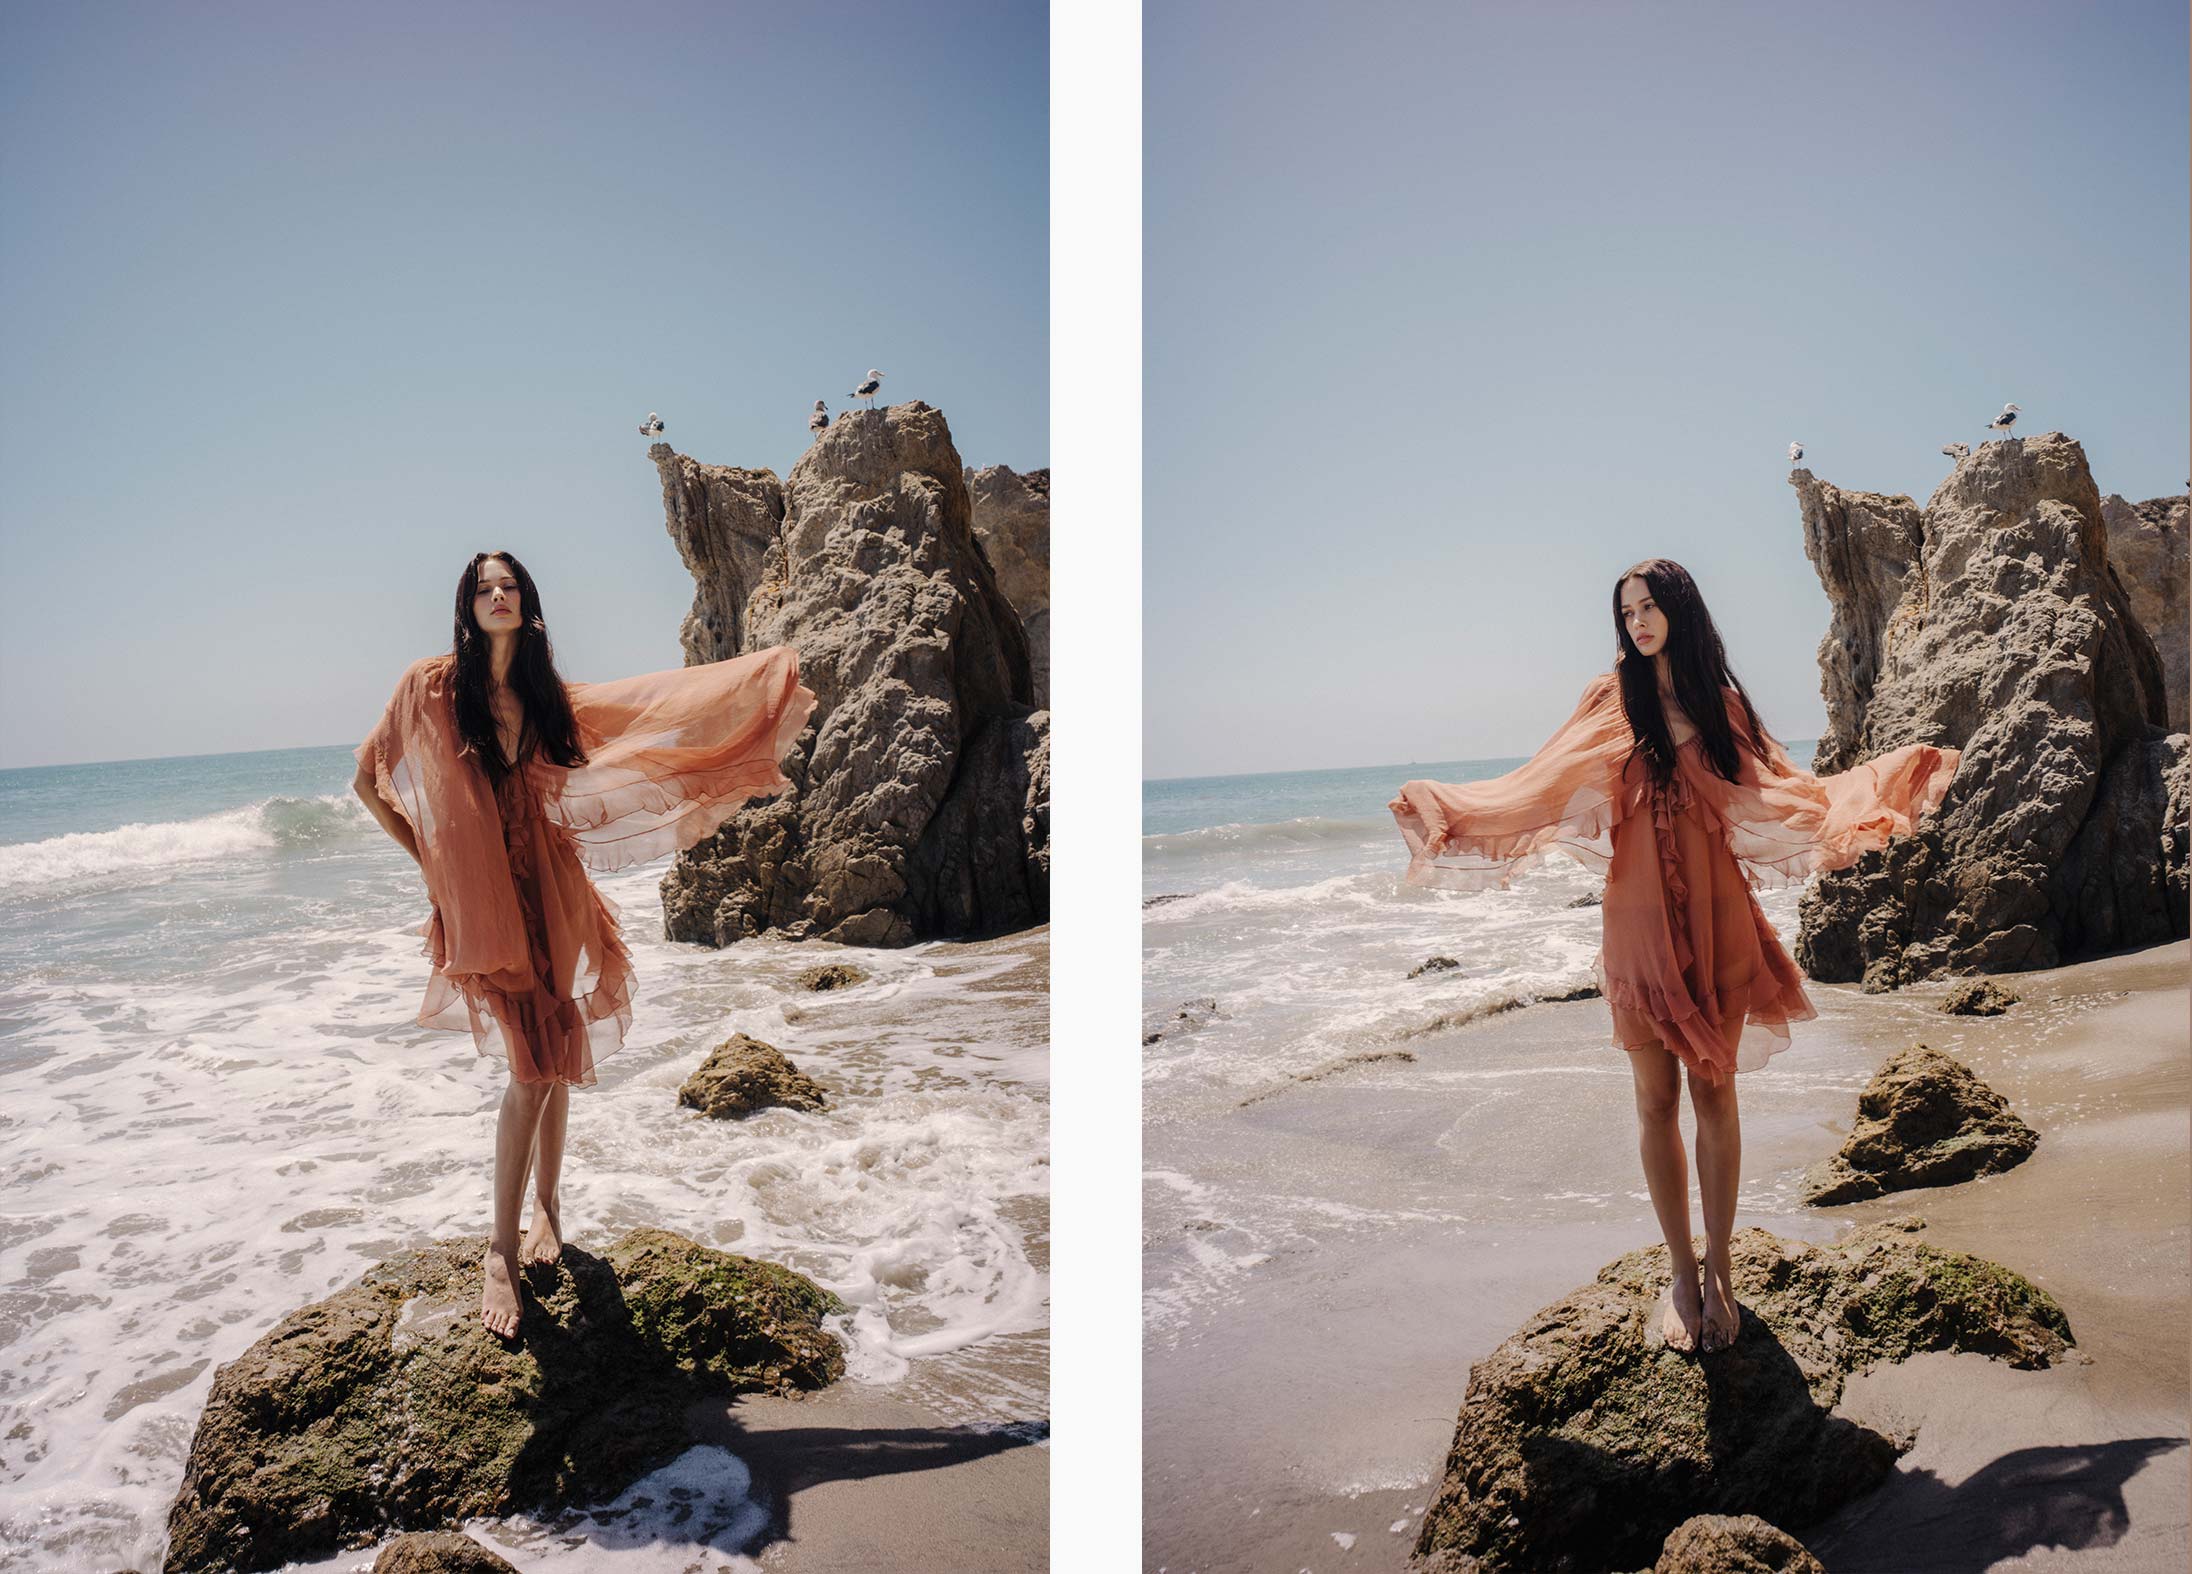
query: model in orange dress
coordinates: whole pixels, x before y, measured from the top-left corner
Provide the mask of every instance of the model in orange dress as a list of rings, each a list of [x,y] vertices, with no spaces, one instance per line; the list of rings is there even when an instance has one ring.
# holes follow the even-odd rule
[[[1605,876],[1602,948],[1593,968],[1610,1010],[1612,1043],[1630,1053],[1645,1175],[1675,1274],[1661,1326],[1672,1348],[1720,1350],[1733,1341],[1740,1321],[1728,1265],[1741,1149],[1734,1075],[1759,1067],[1790,1042],[1789,1024],[1816,1016],[1797,972],[1751,892],[1845,866],[1912,827],[1942,800],[1960,758],[1956,749],[1910,744],[1826,778],[1799,770],[1766,731],[1727,664],[1719,635],[1690,574],[1669,559],[1650,559],[1623,573],[1613,591],[1617,664],[1588,685],[1570,718],[1524,767],[1494,780],[1464,784],[1409,781],[1390,805],[1412,855],[1405,879],[1416,884],[1458,889],[1505,888],[1513,871],[1549,851],[1564,851]],[[1694,1250],[1678,1106],[1684,1079],[1697,1122],[1696,1157],[1707,1241],[1702,1275]]]
[[[508,1337],[518,1326],[518,1214],[529,1172],[535,1180],[535,1210],[522,1261],[553,1261],[562,1251],[557,1195],[570,1086],[595,1083],[594,1062],[620,1047],[631,1018],[631,965],[613,906],[588,879],[694,845],[748,802],[791,786],[778,765],[815,708],[790,647],[594,685],[560,680],[535,584],[512,553],[475,554],[458,582],[452,652],[413,662],[358,756],[354,789],[382,825],[419,862],[433,909],[420,931],[431,965],[419,1025],[470,1032],[478,1052],[504,1061],[511,1072],[498,1119],[493,1214],[481,1316],[489,1330]]]

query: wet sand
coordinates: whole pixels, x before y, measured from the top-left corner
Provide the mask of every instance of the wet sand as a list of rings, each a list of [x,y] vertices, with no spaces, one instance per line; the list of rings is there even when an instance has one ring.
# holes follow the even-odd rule
[[[1945,982],[1874,997],[1847,986],[1808,985],[1821,1013],[1769,1067],[1740,1079],[1746,1148],[1737,1224],[1823,1241],[1880,1215],[1919,1213],[1934,1244],[1990,1257],[2029,1275],[2065,1305],[2081,1351],[2053,1372],[2015,1373],[1977,1357],[1928,1357],[1854,1381],[1844,1409],[1916,1427],[1917,1442],[1886,1486],[1806,1536],[1831,1570],[1972,1569],[2176,1570],[2186,1566],[2192,1503],[2187,1305],[2192,1293],[2192,948],[2182,944],[1997,980],[2024,999],[1998,1019],[1940,1015]],[[1626,1059],[1606,1046],[1602,1001],[1536,1006],[1412,1043],[1416,1061],[1378,1061],[1147,1134],[1145,1161],[1222,1194],[1289,1204],[1300,1222],[1282,1241],[1242,1257],[1229,1287],[1170,1319],[1145,1349],[1145,1567],[1185,1571],[1401,1569],[1440,1473],[1471,1363],[1619,1253],[1658,1241],[1640,1174]],[[1823,1211],[1796,1202],[1802,1170],[1840,1146],[1859,1090],[1887,1053],[1920,1041],[1963,1058],[2043,1134],[2034,1158],[2005,1175]],[[1221,1250],[1230,1224],[1222,1211],[1184,1226]]]

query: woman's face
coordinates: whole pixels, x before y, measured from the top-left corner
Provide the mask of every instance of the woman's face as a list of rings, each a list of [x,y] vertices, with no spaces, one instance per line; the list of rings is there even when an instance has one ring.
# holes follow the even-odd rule
[[[473,615],[477,626],[491,635],[498,632],[513,633],[522,627],[519,583],[504,560],[492,557],[481,561],[473,604]]]
[[[1634,576],[1623,582],[1621,604],[1625,628],[1640,652],[1653,657],[1664,649],[1669,627],[1667,618],[1653,599],[1648,582],[1642,576]]]

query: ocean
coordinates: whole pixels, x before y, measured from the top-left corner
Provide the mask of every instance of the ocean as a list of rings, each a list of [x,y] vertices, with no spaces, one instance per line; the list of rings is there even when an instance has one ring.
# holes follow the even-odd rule
[[[417,869],[352,795],[349,747],[0,771],[0,1569],[152,1568],[212,1374],[291,1311],[354,1280],[377,1259],[429,1239],[488,1230],[494,1130],[507,1069],[475,1053],[470,1037],[415,1026],[429,967],[416,932],[429,907]],[[636,958],[635,1016],[623,1050],[598,1062],[599,1085],[572,1090],[561,1206],[567,1241],[594,1250],[643,1223],[795,1267],[844,1298],[849,1383],[878,1385],[951,1425],[1048,1427],[1048,931],[883,952],[765,940],[716,951],[661,939],[659,885],[667,860],[600,879]],[[831,1110],[716,1123],[675,1105],[677,1087],[714,1045],[738,1030],[773,1043],[832,1090]],[[710,1552],[605,1509],[603,1541],[505,1528],[531,1569],[668,1570]],[[823,961],[850,961],[872,975],[855,989],[809,994],[794,975]],[[667,1470],[722,1483],[736,1473],[699,1452]],[[752,1567],[728,1540],[702,1566]]]

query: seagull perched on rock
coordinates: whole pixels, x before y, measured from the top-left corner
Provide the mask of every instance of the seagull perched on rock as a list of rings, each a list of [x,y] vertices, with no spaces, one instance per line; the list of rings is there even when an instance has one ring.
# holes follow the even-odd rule
[[[1989,429],[2007,433],[2013,425],[2020,407],[2013,403],[2009,403],[2004,406],[2003,412],[1989,423]]]
[[[827,428],[830,420],[825,401],[818,399],[815,403],[809,419],[808,426],[810,433],[819,434]]]
[[[657,437],[663,434],[666,428],[656,412],[649,412],[645,422],[639,429],[642,436]]]
[[[883,375],[880,371],[870,368],[865,378],[850,396],[867,400],[869,410],[874,408],[873,400],[879,388]]]
[[[1943,446],[1939,451],[1959,463],[1969,456],[1970,450],[1968,445],[1958,441],[1953,441]]]
[[[1792,466],[1799,462],[1803,456],[1803,447],[1801,443],[1791,441],[1788,450],[1788,456]]]

